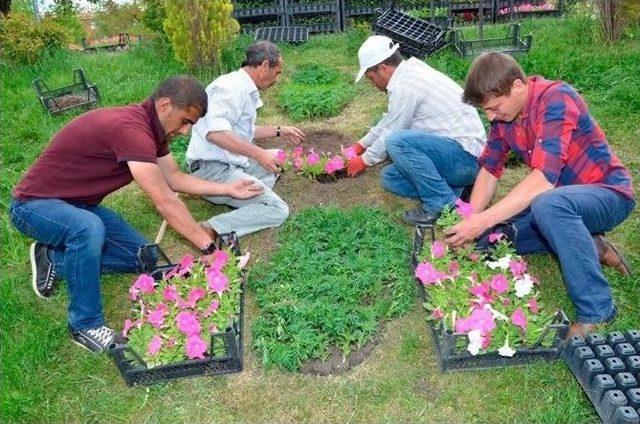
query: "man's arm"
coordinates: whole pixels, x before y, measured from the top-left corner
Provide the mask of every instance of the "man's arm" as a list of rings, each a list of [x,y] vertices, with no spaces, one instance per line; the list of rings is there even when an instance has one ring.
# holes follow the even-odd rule
[[[480,213],[486,209],[494,195],[497,187],[498,178],[493,175],[483,167],[481,167],[473,186],[473,190],[470,199],[470,203],[475,213]]]
[[[554,187],[546,178],[543,172],[535,168],[501,200],[488,209],[479,213],[475,213],[447,231],[447,237],[445,241],[454,246],[459,246],[473,240],[485,231],[499,223],[509,219],[529,206],[534,198],[538,195],[553,188]],[[476,194],[477,183],[476,182],[470,203],[478,202],[478,206],[482,206],[482,202],[486,199],[480,193]]]
[[[155,207],[161,215],[168,223],[175,230],[199,249],[203,249],[213,241],[209,235],[193,218],[184,204],[174,193],[167,183],[159,166],[153,163],[129,161],[127,163],[135,181],[151,199]]]
[[[228,151],[251,158],[260,164],[262,167],[271,172],[278,172],[278,162],[274,155],[267,150],[241,139],[230,131],[212,131],[206,134],[207,141],[211,142]]]
[[[305,135],[301,130],[294,126],[255,126],[255,130],[254,139],[259,140],[268,138],[272,138],[278,136],[278,131],[280,136],[297,143],[303,142]]]
[[[263,187],[251,180],[242,180],[229,183],[219,183],[203,179],[181,172],[171,153],[163,157],[158,158],[158,166],[163,176],[171,190],[188,194],[212,196],[218,195],[229,196],[241,199],[251,198],[263,192]]]

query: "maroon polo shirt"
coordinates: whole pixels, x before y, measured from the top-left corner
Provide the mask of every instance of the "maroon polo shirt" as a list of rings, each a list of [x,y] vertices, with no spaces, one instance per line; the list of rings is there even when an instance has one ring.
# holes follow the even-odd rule
[[[160,123],[152,100],[148,99],[143,103],[121,107],[101,108],[86,113],[74,119],[55,135],[45,150],[14,189],[13,195],[16,199],[25,200],[52,198],[92,205],[97,205],[110,193],[130,183],[133,179],[126,162],[135,161],[157,163],[157,158],[167,155],[169,151],[163,128]]]

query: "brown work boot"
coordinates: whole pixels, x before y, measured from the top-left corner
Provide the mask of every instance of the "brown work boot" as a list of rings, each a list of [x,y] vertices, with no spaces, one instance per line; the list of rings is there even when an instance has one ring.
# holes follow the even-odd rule
[[[569,328],[565,337],[565,340],[570,340],[572,337],[577,335],[586,338],[586,336],[595,332],[597,328],[597,324],[576,322],[571,324]]]
[[[602,235],[595,235],[593,238],[597,249],[599,260],[602,265],[614,268],[619,273],[624,276],[629,276],[631,273],[631,268],[621,253]]]

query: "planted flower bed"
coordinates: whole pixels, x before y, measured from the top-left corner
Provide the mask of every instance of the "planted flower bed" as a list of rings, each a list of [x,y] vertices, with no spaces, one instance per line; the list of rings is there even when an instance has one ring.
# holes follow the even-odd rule
[[[295,172],[297,174],[310,177],[321,183],[330,183],[347,177],[346,168],[348,160],[355,158],[358,155],[352,147],[342,148],[341,154],[337,154],[317,152],[312,148],[307,151],[301,146],[297,146],[293,151],[287,152],[283,150],[279,150],[277,158],[282,170]]]
[[[261,266],[253,269],[251,282],[259,311],[253,327],[253,339],[257,354],[266,367],[277,366],[287,370],[321,374],[339,372],[363,360],[374,344],[384,322],[406,313],[414,303],[415,289],[406,265],[408,242],[405,231],[380,210],[361,207],[345,210],[335,207],[306,209],[287,221],[278,235],[278,250]]]
[[[225,374],[242,370],[243,292],[244,281],[242,269],[248,260],[248,254],[241,257],[236,236],[232,235],[229,244],[208,257],[195,261],[192,255],[185,256],[178,265],[166,273],[161,281],[156,282],[151,275],[143,274],[136,279],[129,291],[132,302],[132,313],[124,324],[123,337],[127,340],[126,344],[118,344],[110,352],[127,385],[146,385],[188,376]]]
[[[525,364],[533,360],[552,360],[560,357],[562,343],[570,322],[561,310],[551,312],[546,309],[539,299],[536,278],[528,272],[527,264],[523,258],[517,255],[502,233],[491,234],[488,240],[494,244],[485,253],[471,247],[454,250],[439,240],[424,244],[424,231],[417,231],[414,243],[414,274],[423,293],[430,326],[442,370],[476,369]],[[437,224],[442,227],[450,227],[470,213],[470,205],[458,200],[458,208],[445,210]]]

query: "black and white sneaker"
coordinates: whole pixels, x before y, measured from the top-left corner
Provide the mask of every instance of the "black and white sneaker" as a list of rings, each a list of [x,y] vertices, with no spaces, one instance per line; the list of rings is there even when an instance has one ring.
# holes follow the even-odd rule
[[[115,331],[104,325],[99,327],[89,329],[77,330],[70,329],[72,340],[80,346],[94,353],[101,353],[107,351],[116,342],[115,337]]]
[[[55,287],[56,274],[54,266],[47,256],[47,252],[48,248],[45,244],[38,242],[31,243],[30,252],[30,258],[32,270],[32,286],[35,293],[42,298],[47,298],[51,296]]]

